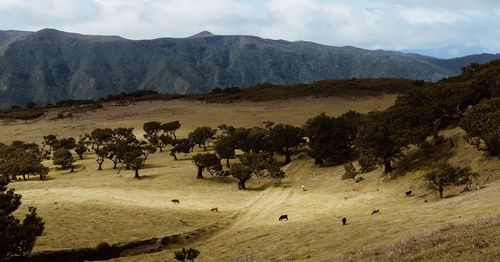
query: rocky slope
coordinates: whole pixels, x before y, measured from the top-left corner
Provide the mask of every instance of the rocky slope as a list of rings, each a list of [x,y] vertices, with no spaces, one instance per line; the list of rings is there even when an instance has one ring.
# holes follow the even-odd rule
[[[488,55],[447,60],[395,52],[365,50],[352,47],[332,47],[304,41],[290,42],[282,40],[272,40],[251,36],[218,36],[205,31],[188,38],[167,38],[134,41],[115,36],[93,36],[62,32],[52,29],[45,29],[37,32],[0,31],[0,108],[15,105],[23,106],[29,102],[44,104],[71,99],[95,99],[118,93],[146,89],[172,93],[204,93],[216,87],[238,86],[246,87],[261,83],[285,84],[306,83],[317,80],[383,77],[397,77],[435,81],[458,73],[460,67],[471,62],[485,62],[500,56]]]

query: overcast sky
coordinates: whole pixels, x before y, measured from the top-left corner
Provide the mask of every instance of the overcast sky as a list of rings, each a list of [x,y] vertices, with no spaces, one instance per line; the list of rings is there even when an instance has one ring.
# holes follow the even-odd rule
[[[254,35],[272,39],[307,40],[329,45],[344,46],[348,45],[371,49],[397,50],[414,52],[442,57],[453,57],[481,52],[500,53],[500,1],[490,0],[404,0],[398,1],[380,0],[186,0],[0,0],[0,29],[10,29],[35,31],[44,28],[53,28],[65,31],[87,34],[119,35],[131,39],[148,39],[162,37],[185,37],[206,29],[219,35],[238,34]]]

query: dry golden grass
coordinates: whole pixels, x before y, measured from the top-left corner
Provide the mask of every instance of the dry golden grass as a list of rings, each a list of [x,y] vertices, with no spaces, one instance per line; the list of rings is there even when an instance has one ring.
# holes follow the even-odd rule
[[[386,245],[413,235],[434,230],[450,223],[462,223],[498,213],[500,200],[500,167],[498,159],[491,159],[477,152],[462,140],[463,130],[454,129],[443,132],[448,137],[454,137],[459,149],[447,156],[452,164],[468,165],[481,174],[481,189],[458,195],[459,189],[446,189],[445,196],[455,196],[441,199],[423,183],[425,160],[417,152],[410,152],[411,161],[407,163],[407,172],[396,178],[383,177],[380,169],[367,174],[365,180],[359,183],[340,179],[344,171],[342,166],[319,168],[305,155],[296,156],[291,164],[284,167],[288,177],[279,185],[273,185],[270,181],[250,180],[248,191],[238,191],[234,180],[213,178],[199,180],[195,178],[196,170],[188,156],[175,162],[167,153],[154,154],[148,161],[146,169],[140,171],[144,179],[133,179],[133,171],[123,170],[119,176],[107,162],[103,171],[97,172],[97,166],[92,155],[88,154],[85,160],[76,162],[79,166],[74,173],[52,169],[48,181],[15,182],[11,184],[23,197],[23,213],[28,205],[35,205],[46,222],[46,231],[36,244],[35,251],[94,246],[105,241],[112,243],[169,235],[192,230],[236,215],[229,226],[188,246],[201,250],[200,261],[244,261],[249,258],[258,261],[336,261],[344,253],[375,246]],[[97,127],[135,127],[138,134],[142,131],[142,123],[152,120],[165,121],[180,120],[183,126],[179,136],[184,136],[195,127],[205,125],[214,126],[223,123],[239,126],[259,125],[263,120],[299,124],[322,111],[335,116],[351,109],[363,112],[385,108],[393,102],[394,96],[351,100],[338,98],[308,99],[283,102],[241,103],[222,105],[180,101],[162,102],[146,102],[126,107],[106,105],[104,111],[89,112],[71,119],[10,124],[1,128],[0,133],[4,141],[20,140],[39,141],[42,135],[52,133],[62,136],[76,136]],[[153,254],[120,258],[125,261],[173,261],[173,251],[177,247]],[[406,190],[414,190],[415,197],[403,197]],[[290,221],[279,222],[278,217],[287,213]],[[339,220],[347,216],[349,225],[343,226]],[[181,205],[174,205],[169,201],[174,198],[180,199]],[[179,217],[188,220],[188,226],[180,224]],[[380,214],[370,215],[372,210],[380,208]],[[218,207],[220,212],[209,212],[212,207]],[[306,184],[307,191],[303,192],[299,187]]]
[[[500,214],[498,215],[481,219],[477,221],[457,225],[451,224],[430,233],[416,235],[389,245],[373,248],[369,248],[347,254],[342,259],[346,261],[440,261],[444,262],[465,261],[497,261],[500,257]]]
[[[126,106],[119,106],[113,103],[104,103],[104,109],[79,114],[75,113],[73,118],[56,119],[57,114],[65,109],[54,109],[42,118],[32,121],[20,121],[3,123],[0,132],[1,141],[5,143],[15,140],[20,140],[28,142],[40,142],[43,135],[47,135],[52,133],[61,137],[72,136],[76,137],[81,134],[91,131],[96,128],[134,127],[138,136],[142,137],[142,126],[145,121],[158,121],[165,122],[175,120],[180,120],[182,125],[179,135],[184,136],[195,128],[201,126],[207,126],[216,127],[221,124],[228,124],[236,126],[251,126],[260,125],[264,121],[271,121],[301,125],[308,119],[322,112],[332,115],[337,115],[352,110],[364,113],[369,111],[383,109],[393,104],[397,95],[385,95],[378,97],[354,98],[350,99],[333,97],[320,99],[310,98],[295,100],[264,102],[247,102],[228,104],[208,104],[200,102],[179,100],[167,101],[153,101],[141,102]]]

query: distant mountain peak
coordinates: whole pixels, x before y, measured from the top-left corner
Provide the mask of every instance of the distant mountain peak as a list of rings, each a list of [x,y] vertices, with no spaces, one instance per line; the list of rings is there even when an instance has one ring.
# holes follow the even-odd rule
[[[42,29],[36,32],[39,33],[65,33],[56,29],[50,28],[45,28],[43,29]]]
[[[209,37],[216,36],[210,32],[206,30],[205,30],[203,31],[202,31],[196,34],[189,37],[190,38],[198,38]]]

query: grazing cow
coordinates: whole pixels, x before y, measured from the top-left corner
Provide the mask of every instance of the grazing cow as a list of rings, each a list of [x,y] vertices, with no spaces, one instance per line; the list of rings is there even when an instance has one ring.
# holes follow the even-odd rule
[[[371,214],[371,215],[379,213],[380,210],[378,209],[374,209]]]
[[[343,220],[341,220],[343,225],[346,225],[347,224],[347,220],[344,216],[344,218],[341,219]]]
[[[405,191],[405,195],[408,197],[412,196],[412,191],[411,190],[406,192]]]
[[[216,207],[217,208],[213,208],[209,211],[214,212],[218,212],[218,208]]]
[[[170,201],[174,204],[180,204],[180,200],[178,199],[173,199]]]
[[[181,218],[179,220],[184,226],[188,226],[188,222],[185,220]]]
[[[279,217],[279,221],[285,220],[288,221],[288,216],[286,215],[282,215]]]
[[[306,191],[307,189],[306,190],[305,185],[302,185],[301,188],[302,191]]]

